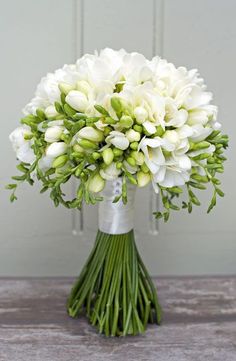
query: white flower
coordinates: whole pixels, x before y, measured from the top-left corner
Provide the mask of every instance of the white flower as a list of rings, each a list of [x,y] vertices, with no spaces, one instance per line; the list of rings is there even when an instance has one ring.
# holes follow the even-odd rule
[[[76,90],[71,90],[67,95],[65,99],[68,104],[74,109],[81,112],[85,112],[85,111],[88,106],[88,100],[85,94],[81,92]]]
[[[138,171],[140,172],[137,172],[137,179],[138,185],[139,187],[143,187],[147,185],[150,182],[151,178],[150,174],[148,173],[143,173],[142,171]]]
[[[54,142],[47,147],[46,152],[46,156],[52,158],[54,158],[65,153],[66,153],[67,149],[67,145],[63,142]]]
[[[89,181],[88,187],[91,192],[97,193],[103,190],[104,186],[105,186],[105,182],[103,178],[98,174],[97,174],[90,178]]]
[[[12,144],[14,150],[18,159],[23,162],[32,164],[35,160],[35,156],[33,151],[31,147],[32,143],[32,141],[30,140],[26,140],[25,137],[31,135],[31,131],[29,127],[25,126],[20,126],[22,127],[17,127],[9,136],[9,138]]]
[[[59,114],[56,110],[54,105],[49,105],[45,110],[45,114],[48,119],[55,117]]]
[[[45,132],[44,138],[46,142],[51,143],[53,143],[59,141],[64,129],[62,126],[55,125],[55,126],[48,127]]]
[[[148,138],[143,138],[139,144],[139,149],[141,149],[144,154],[145,160],[145,162],[151,173],[155,174],[158,170],[159,170],[160,166],[165,164],[165,158],[162,151],[162,147],[171,152],[174,148],[173,144],[172,146],[168,141],[166,141],[159,137],[156,137],[152,139]]]
[[[149,121],[146,121],[142,124],[145,129],[150,135],[155,134],[156,130],[156,127],[153,123]]]
[[[134,141],[138,142],[139,141],[141,137],[140,133],[132,129],[130,129],[125,133],[127,140],[128,138],[129,142],[136,142]]]
[[[109,136],[105,137],[107,138],[105,139],[108,144],[112,144],[117,148],[123,150],[127,149],[129,146],[129,141],[127,138],[124,133],[117,131],[111,131],[109,135]]]
[[[137,123],[138,123],[142,124],[147,118],[148,117],[148,113],[145,108],[144,108],[140,106],[139,106],[134,109],[134,115],[136,119]]]
[[[43,171],[46,171],[52,167],[53,159],[53,158],[48,156],[44,156],[39,160],[38,164],[39,168]]]
[[[83,128],[76,134],[81,138],[83,138],[96,142],[100,142],[104,139],[103,132],[92,127],[88,126]]]
[[[112,180],[117,179],[121,172],[121,170],[117,169],[116,164],[117,163],[112,162],[110,165],[105,168],[100,170],[100,174],[103,179],[108,180]]]

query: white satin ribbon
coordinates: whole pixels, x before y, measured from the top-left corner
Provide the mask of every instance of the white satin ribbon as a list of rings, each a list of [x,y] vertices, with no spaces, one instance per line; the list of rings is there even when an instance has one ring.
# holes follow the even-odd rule
[[[123,234],[128,232],[134,228],[134,205],[135,191],[136,187],[131,184],[127,184],[127,204],[123,203],[122,198],[116,203],[112,203],[115,197],[121,194],[122,188],[122,180],[123,179],[119,178],[113,181],[107,181],[104,190],[102,191],[103,201],[99,202],[98,216],[99,230],[105,233],[112,234]]]

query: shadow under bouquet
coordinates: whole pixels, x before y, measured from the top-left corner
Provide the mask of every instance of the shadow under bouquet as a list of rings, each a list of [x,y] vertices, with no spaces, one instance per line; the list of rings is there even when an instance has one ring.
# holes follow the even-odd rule
[[[67,310],[70,316],[76,317],[84,310],[91,323],[107,336],[132,335],[144,332],[148,323],[161,323],[161,310],[154,285],[136,247],[133,228],[134,195],[136,187],[143,187],[151,183],[155,192],[160,194],[161,206],[153,216],[167,221],[172,210],[176,211],[185,208],[191,213],[193,205],[200,206],[195,190],[205,190],[207,185],[211,185],[213,193],[208,212],[215,206],[217,195],[223,196],[217,174],[223,172],[224,150],[228,144],[228,137],[222,134],[217,119],[217,106],[210,104],[213,95],[208,92],[196,69],[188,71],[184,66],[178,68],[157,56],[148,61],[142,54],[105,49],[94,55],[85,55],[72,65],[66,65],[43,78],[37,88],[35,96],[23,110],[24,114],[20,126],[11,133],[10,138],[19,163],[16,167],[22,174],[12,177],[15,182],[6,187],[12,191],[10,201],[16,200],[17,185],[25,181],[32,185],[37,178],[42,184],[41,192],[48,191],[55,206],[61,204],[68,208],[81,208],[84,201],[88,204],[99,203],[99,227],[94,247],[72,290],[67,303]],[[63,193],[62,186],[71,179],[75,179],[78,191],[72,200]]]

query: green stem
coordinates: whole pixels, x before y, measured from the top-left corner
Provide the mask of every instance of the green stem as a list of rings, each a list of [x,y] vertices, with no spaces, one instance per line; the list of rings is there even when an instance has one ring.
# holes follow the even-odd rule
[[[161,311],[159,306],[155,287],[142,261],[135,244],[134,235],[133,231],[119,235],[111,235],[98,231],[95,244],[87,261],[81,272],[81,273],[72,290],[67,304],[67,308],[70,316],[76,317],[85,309],[90,322],[102,332],[107,336],[115,336],[140,333],[144,332],[149,322],[153,323],[154,317],[160,324],[161,316]]]

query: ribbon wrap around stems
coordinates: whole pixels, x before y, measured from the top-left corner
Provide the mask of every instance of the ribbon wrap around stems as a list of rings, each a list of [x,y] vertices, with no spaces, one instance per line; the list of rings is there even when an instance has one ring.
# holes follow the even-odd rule
[[[123,204],[122,197],[117,203],[113,203],[114,198],[122,193],[122,178],[118,178],[113,181],[107,181],[105,187],[102,192],[103,200],[99,204],[98,216],[99,230],[105,233],[112,234],[122,234],[127,233],[134,228],[134,207],[135,191],[136,187],[131,184],[127,184],[127,204]]]

